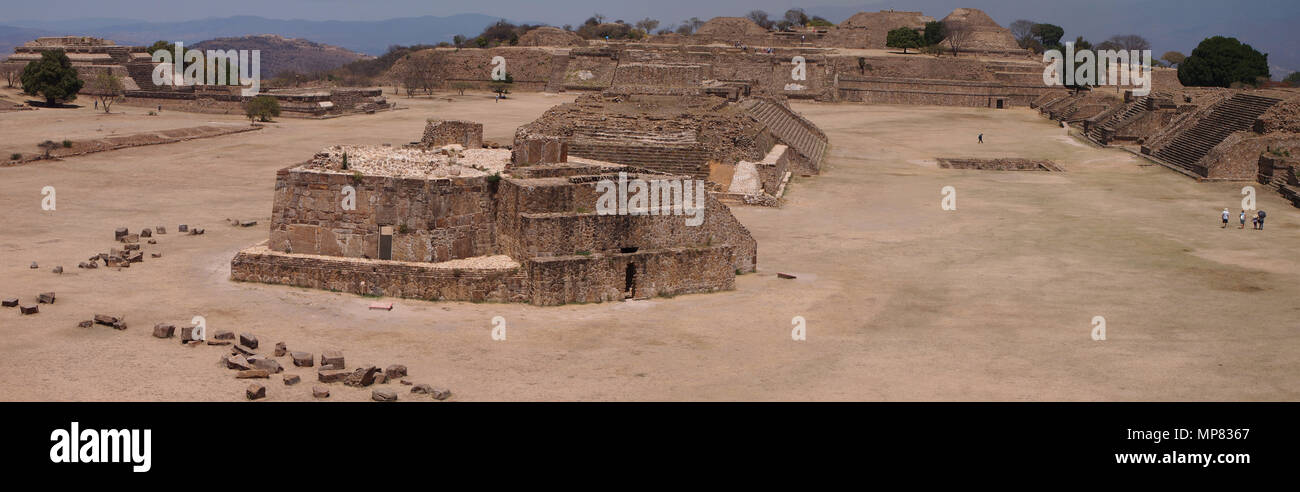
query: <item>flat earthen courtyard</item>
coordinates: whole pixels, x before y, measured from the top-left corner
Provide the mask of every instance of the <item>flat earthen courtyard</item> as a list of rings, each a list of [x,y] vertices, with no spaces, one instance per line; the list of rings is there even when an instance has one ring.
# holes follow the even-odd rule
[[[229,347],[187,346],[150,336],[156,322],[187,326],[193,316],[205,316],[209,331],[253,332],[268,346],[284,340],[292,350],[345,352],[350,366],[405,364],[414,380],[452,389],[455,400],[1103,400],[1294,400],[1300,396],[1299,270],[1294,247],[1300,237],[1300,210],[1253,182],[1198,182],[1121,150],[1091,147],[1027,107],[1002,109],[791,102],[829,136],[830,150],[818,176],[793,178],[781,207],[731,206],[731,211],[757,240],[757,272],[736,276],[734,291],[641,300],[543,307],[512,303],[438,302],[385,298],[231,280],[231,257],[268,237],[276,172],[332,145],[400,145],[417,140],[428,117],[481,122],[485,140],[509,144],[517,128],[576,96],[521,92],[500,103],[484,92],[426,98],[387,97],[404,109],[329,119],[281,119],[257,131],[0,167],[0,208],[8,212],[0,233],[0,299],[56,291],[59,299],[31,317],[6,307],[0,314],[0,397],[6,400],[243,400],[246,381],[232,378],[219,361]],[[0,149],[36,142],[209,125],[248,125],[241,116],[170,112],[148,117],[146,108],[121,106],[125,114],[102,116],[90,108],[0,112]],[[159,226],[169,229],[144,251],[164,253],[124,270],[76,268],[77,263],[112,246],[113,229]],[[1049,160],[1065,172],[1011,172],[941,169],[935,159],[944,157]],[[1270,215],[1265,231],[1236,229],[1243,185],[1259,187],[1258,206]],[[266,385],[270,401],[310,401],[315,369],[286,367],[305,381],[298,386]],[[123,315],[129,329],[76,326],[96,313]],[[332,385],[332,400],[369,400],[370,389]],[[41,210],[41,189],[57,189],[57,211]],[[793,317],[806,318],[807,341],[791,340]],[[941,210],[942,188],[956,189],[957,211]],[[1107,341],[1091,340],[1095,316],[1106,319]],[[506,341],[492,339],[493,318],[505,319]],[[199,237],[175,233],[179,223],[206,229]],[[1233,224],[1221,230],[1217,214],[1231,208]],[[367,309],[376,300],[395,304],[392,312]],[[232,227],[226,219],[260,221],[255,227]],[[1,97],[23,100],[8,88]]]

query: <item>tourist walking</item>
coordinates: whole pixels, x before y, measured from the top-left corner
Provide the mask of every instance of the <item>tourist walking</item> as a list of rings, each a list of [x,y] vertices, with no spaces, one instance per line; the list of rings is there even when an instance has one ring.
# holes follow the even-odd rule
[[[983,143],[983,135],[981,132],[978,136],[978,143],[981,144]]]
[[[1266,215],[1265,211],[1259,210],[1256,216],[1256,230],[1263,230],[1264,226],[1264,222]]]
[[[1230,214],[1229,209],[1225,208],[1221,214],[1222,224],[1222,228],[1226,228],[1229,222]]]
[[[1239,216],[1240,225],[1239,229],[1245,230],[1244,229],[1244,224],[1246,219],[1246,214],[1245,210],[1242,210]]]

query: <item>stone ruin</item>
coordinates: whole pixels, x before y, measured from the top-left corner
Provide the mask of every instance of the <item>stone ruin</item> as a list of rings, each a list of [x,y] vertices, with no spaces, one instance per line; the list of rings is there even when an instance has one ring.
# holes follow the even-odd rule
[[[600,185],[639,179],[690,186],[693,177],[583,158],[511,168],[511,151],[499,149],[463,149],[454,145],[441,148],[331,147],[305,163],[277,171],[270,239],[238,253],[231,262],[233,280],[282,284],[353,293],[434,300],[516,302],[546,305],[610,301],[734,289],[736,274],[756,271],[756,242],[717,197],[700,192],[702,221],[692,227],[684,214],[601,214],[597,201],[605,194]]]
[[[243,106],[251,96],[242,96],[237,86],[181,86],[157,85],[152,82],[156,64],[145,46],[121,46],[110,40],[79,36],[60,37],[43,37],[16,47],[13,54],[0,64],[23,67],[30,62],[40,59],[42,52],[57,49],[64,51],[83,81],[89,81],[97,73],[106,70],[123,83],[125,104],[193,112],[243,115]],[[317,88],[271,89],[262,88],[260,95],[268,95],[277,99],[283,116],[316,118],[365,113],[392,109],[394,105],[387,102],[379,88]],[[95,90],[88,85],[80,93],[95,96]]]
[[[531,30],[519,37],[518,46],[541,47],[561,47],[584,46],[588,43],[582,37],[573,32],[558,28],[549,26],[542,26]]]
[[[1125,147],[1163,166],[1198,180],[1253,180],[1265,170],[1262,158],[1271,151],[1282,153],[1300,153],[1300,126],[1294,123],[1300,111],[1300,89],[1245,89],[1164,87],[1145,96],[1134,96],[1131,90],[1118,97],[1105,90],[1072,92],[1063,90],[1045,94],[1032,103],[1043,115],[1079,130],[1079,135],[1099,145]]]
[[[126,90],[140,90],[141,73],[148,81],[154,65],[146,47],[140,46],[121,46],[110,40],[83,36],[64,36],[62,37],[41,37],[14,48],[14,53],[4,60],[0,65],[24,67],[29,63],[40,59],[44,51],[55,50],[63,50],[82,80],[89,81],[98,73],[107,71],[120,80]],[[88,85],[82,90],[82,94],[95,95],[94,89]]]
[[[632,92],[613,90],[597,95],[586,95],[547,111],[543,116],[517,130],[511,168],[520,168],[540,164],[561,163],[572,157],[624,164],[659,172],[684,175],[708,181],[711,192],[732,203],[776,205],[791,174],[817,175],[828,146],[828,138],[814,125],[789,109],[780,99],[753,97],[734,102],[698,91],[662,91]]]
[[[937,158],[939,168],[996,171],[1036,171],[1061,172],[1064,170],[1052,161],[1014,158],[981,159],[975,158]]]
[[[465,149],[477,149],[483,147],[483,126],[479,123],[463,121],[428,119],[420,144],[425,147],[443,147],[449,145],[459,145]]]

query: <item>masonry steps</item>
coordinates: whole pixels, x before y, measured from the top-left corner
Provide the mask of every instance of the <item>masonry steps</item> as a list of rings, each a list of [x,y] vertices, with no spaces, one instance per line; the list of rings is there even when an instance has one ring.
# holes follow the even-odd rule
[[[757,121],[765,125],[776,138],[793,149],[811,162],[814,168],[819,168],[828,147],[828,140],[813,124],[780,103],[762,98],[749,98],[740,103],[741,108]]]
[[[1152,154],[1162,161],[1195,173],[1203,177],[1207,175],[1207,168],[1199,162],[1211,151],[1233,133],[1250,130],[1257,118],[1280,100],[1278,99],[1241,93],[1219,102],[1213,107],[1208,115],[1170,141]]]
[[[1123,110],[1113,115],[1109,118],[1090,128],[1086,135],[1093,141],[1102,145],[1107,145],[1112,140],[1116,130],[1128,122],[1142,115],[1151,109],[1151,96],[1143,96],[1129,103]]]

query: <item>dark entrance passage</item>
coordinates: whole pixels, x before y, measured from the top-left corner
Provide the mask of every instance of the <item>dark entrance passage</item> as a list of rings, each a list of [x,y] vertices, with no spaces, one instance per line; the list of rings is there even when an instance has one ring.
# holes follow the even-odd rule
[[[393,228],[390,226],[385,226],[381,228],[381,233],[379,243],[378,259],[385,260],[392,260],[392,250]]]
[[[635,279],[636,271],[634,263],[628,263],[626,267],[625,280],[625,289],[624,294],[627,299],[633,298],[635,295]]]

